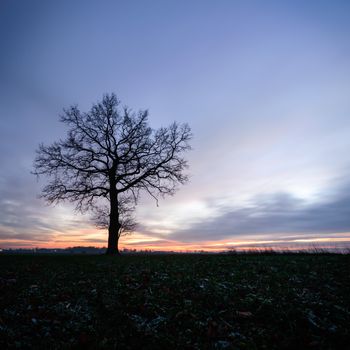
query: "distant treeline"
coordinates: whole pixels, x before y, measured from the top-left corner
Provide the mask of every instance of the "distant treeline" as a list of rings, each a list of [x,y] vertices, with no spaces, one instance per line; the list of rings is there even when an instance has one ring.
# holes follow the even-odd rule
[[[261,248],[237,249],[232,249],[224,251],[207,251],[203,250],[191,251],[167,251],[145,250],[129,249],[125,248],[120,252],[123,254],[178,254],[199,254],[230,255],[259,254],[270,255],[274,254],[278,255],[283,254],[350,254],[350,248],[348,247],[338,248],[340,247],[326,248],[319,246],[312,246],[312,247],[300,249],[275,249],[267,247]],[[23,248],[13,249],[0,249],[0,254],[46,254],[69,255],[75,255],[73,254],[81,255],[85,254],[90,255],[102,255],[106,253],[107,247],[98,248],[100,247],[85,247],[77,246],[79,247],[59,248],[37,248],[27,249]]]

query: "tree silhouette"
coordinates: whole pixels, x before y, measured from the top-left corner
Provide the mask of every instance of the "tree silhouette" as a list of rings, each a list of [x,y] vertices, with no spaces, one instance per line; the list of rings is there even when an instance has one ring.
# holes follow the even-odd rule
[[[108,245],[107,254],[118,254],[119,236],[131,232],[136,226],[132,215],[141,191],[146,192],[156,200],[161,196],[174,194],[179,184],[184,184],[188,179],[184,173],[187,163],[182,154],[190,148],[191,130],[187,124],[180,125],[175,122],[168,127],[164,127],[154,130],[148,125],[148,111],[133,112],[127,107],[121,108],[120,103],[115,94],[106,94],[100,103],[94,104],[89,112],[83,113],[75,105],[65,110],[60,120],[68,126],[67,137],[48,146],[40,144],[34,163],[34,174],[48,176],[49,181],[42,191],[42,196],[48,203],[53,204],[63,201],[75,202],[77,211],[83,212],[93,210],[98,226],[108,226]]]

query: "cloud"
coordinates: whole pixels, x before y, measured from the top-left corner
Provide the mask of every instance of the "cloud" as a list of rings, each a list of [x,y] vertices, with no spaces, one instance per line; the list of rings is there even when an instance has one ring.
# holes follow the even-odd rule
[[[294,235],[299,236],[308,235],[321,236],[326,234],[350,232],[350,184],[340,185],[336,189],[326,194],[316,202],[308,202],[287,193],[277,193],[257,196],[252,199],[249,204],[243,207],[237,207],[231,208],[222,206],[221,211],[222,214],[210,219],[195,223],[185,229],[176,231],[166,238],[185,242],[209,240],[254,235],[265,235],[271,237],[280,237]]]
[[[75,236],[82,236],[79,232],[87,228],[92,228],[87,217],[75,216],[70,205],[52,207],[46,206],[43,200],[38,199],[37,194],[41,192],[35,181],[34,177],[29,177],[29,172],[20,174],[15,176],[0,174],[0,239],[2,247],[8,239],[14,247],[16,242],[16,244],[23,244],[27,245],[31,242],[52,242],[59,236],[66,235],[72,238]]]
[[[283,192],[255,195],[243,206],[221,204],[228,203],[220,198],[208,199],[203,207],[208,208],[208,213],[212,213],[206,220],[195,218],[186,220],[186,227],[179,230],[168,230],[173,233],[161,233],[155,224],[149,227],[141,222],[138,229],[141,234],[152,237],[151,241],[147,239],[125,240],[125,244],[130,247],[143,247],[150,246],[164,248],[177,246],[186,249],[196,249],[195,244],[199,247],[206,242],[205,248],[227,248],[229,240],[240,241],[270,241],[266,244],[270,246],[275,243],[279,245],[295,240],[306,239],[316,239],[323,237],[339,238],[350,232],[350,183],[342,179],[326,190],[322,191],[322,195],[312,202],[297,197],[287,192]],[[43,201],[36,198],[39,192],[34,179],[29,179],[25,174],[21,176],[0,176],[0,239],[2,246],[27,246],[45,243],[62,243],[77,242],[97,244],[106,244],[105,237],[96,232],[86,217],[73,215],[69,205],[59,206],[52,208],[44,205]]]

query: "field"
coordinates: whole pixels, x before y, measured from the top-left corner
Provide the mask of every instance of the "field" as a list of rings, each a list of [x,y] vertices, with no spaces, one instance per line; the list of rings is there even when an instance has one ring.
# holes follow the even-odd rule
[[[344,349],[350,345],[350,255],[314,254],[248,254],[240,255],[164,255],[107,257],[103,256],[36,256],[0,255],[0,348],[23,348],[150,349],[309,349]]]

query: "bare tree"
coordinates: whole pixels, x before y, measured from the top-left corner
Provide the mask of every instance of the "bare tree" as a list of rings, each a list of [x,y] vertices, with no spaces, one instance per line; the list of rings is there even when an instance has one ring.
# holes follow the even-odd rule
[[[134,216],[135,204],[135,200],[131,197],[127,198],[119,197],[118,202],[119,210],[119,221],[120,225],[118,233],[118,239],[123,236],[133,233],[137,227],[137,223]],[[110,205],[100,203],[94,206],[91,210],[93,214],[92,218],[98,228],[103,229],[109,229],[109,219]]]
[[[43,188],[42,196],[50,205],[63,201],[75,202],[77,211],[83,212],[90,210],[94,211],[99,225],[108,226],[108,245],[107,254],[118,254],[118,242],[121,235],[131,232],[135,227],[133,212],[141,191],[146,192],[157,201],[159,196],[173,195],[179,184],[184,184],[188,179],[184,173],[187,163],[182,154],[190,148],[191,130],[187,124],[180,125],[175,122],[168,127],[164,127],[154,130],[148,125],[148,111],[132,112],[128,107],[120,108],[120,103],[115,94],[106,94],[100,103],[94,104],[89,112],[83,113],[75,105],[65,111],[60,120],[68,126],[67,137],[48,146],[40,144],[34,163],[34,174],[48,176],[50,182]]]

